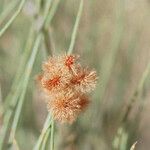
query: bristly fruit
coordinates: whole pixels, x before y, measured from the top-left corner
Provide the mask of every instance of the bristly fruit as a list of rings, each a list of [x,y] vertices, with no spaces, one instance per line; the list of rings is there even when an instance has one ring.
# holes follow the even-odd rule
[[[43,90],[47,96],[48,97],[47,103],[48,109],[53,116],[53,118],[57,120],[62,123],[66,122],[71,123],[76,120],[76,119],[80,112],[81,112],[88,106],[89,102],[88,96],[85,94],[90,92],[95,89],[97,78],[96,71],[90,70],[81,66],[77,61],[78,57],[80,56],[72,55],[65,55],[64,53],[64,55],[49,57],[49,59],[43,63],[42,69],[43,71],[41,75],[39,77],[40,84]]]

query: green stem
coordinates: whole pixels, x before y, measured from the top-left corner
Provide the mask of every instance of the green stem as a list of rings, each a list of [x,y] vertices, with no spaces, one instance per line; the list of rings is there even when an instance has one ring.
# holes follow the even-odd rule
[[[26,63],[32,48],[32,44],[34,40],[34,35],[33,24],[30,29],[29,34],[27,40],[28,38],[23,54],[20,59],[21,61],[21,63],[20,63],[18,68],[13,82],[12,85],[11,89],[8,95],[5,100],[4,106],[4,110],[7,109],[8,105],[12,99],[12,97],[16,97],[17,94],[18,96],[18,82],[20,85],[20,78],[23,73],[23,72],[25,69],[25,65]]]
[[[55,0],[51,8],[49,15],[48,15],[46,20],[45,27],[47,29],[51,22],[55,14],[58,7],[58,5],[60,1],[61,0]]]
[[[44,25],[42,32],[43,32],[45,45],[47,49],[46,52],[46,54],[50,54],[53,55],[53,50],[51,46],[51,41],[52,43],[48,28],[44,28],[46,27]],[[52,3],[52,0],[48,1],[47,2],[45,5],[45,6],[44,17],[45,15],[44,19],[44,23],[45,25],[48,19],[49,14],[51,15],[49,16],[54,16],[53,11],[52,13],[53,8],[53,6],[51,10],[50,7]],[[50,11],[49,13],[49,8],[50,10]]]
[[[50,144],[50,150],[54,150],[54,120],[52,119],[51,129],[51,133]]]
[[[20,4],[17,10],[16,11],[10,19],[4,26],[0,31],[0,38],[8,28],[13,22],[17,16],[18,16],[22,9],[26,0],[22,0],[20,3]]]
[[[51,128],[48,128],[48,129],[43,140],[42,147],[41,145],[41,150],[45,150],[46,149],[46,145],[51,131]]]
[[[77,32],[79,25],[80,20],[83,8],[83,2],[85,1],[81,0],[80,3],[77,15],[75,23],[72,34],[71,39],[70,45],[68,50],[68,54],[71,54],[73,50],[75,42],[75,40],[77,36]]]
[[[42,0],[37,0],[37,9],[39,13],[41,10]]]
[[[0,150],[4,148],[2,147],[4,147],[6,142],[6,138],[9,133],[8,132],[10,131],[8,131],[11,126],[10,122],[12,121],[13,117],[14,108],[15,108],[17,101],[19,97],[19,93],[21,92],[21,85],[23,80],[21,79],[14,95],[11,100],[11,102],[7,110],[6,109],[6,113],[4,115],[3,124],[1,130],[0,146]]]
[[[1,129],[0,147],[0,150],[4,142],[7,134],[8,134],[8,130],[10,126],[10,120],[12,120],[14,109],[17,104],[18,99],[21,91],[22,91],[23,78],[20,78],[22,74],[23,70],[25,70],[25,67],[24,67],[28,57],[31,50],[32,44],[34,38],[33,37],[33,27],[31,27],[29,34],[28,39],[23,55],[20,60],[21,60],[21,62],[18,69],[14,80],[12,85],[11,90],[5,100],[4,107],[2,111],[2,113],[4,117],[3,125]]]
[[[44,27],[43,28],[43,32],[45,45],[47,49],[48,54],[52,54],[53,56],[55,49],[55,47],[54,42],[51,35],[53,33],[49,33],[51,32],[49,29],[49,25],[50,25],[53,18],[55,14],[58,7],[58,5],[60,1],[61,0],[56,0],[54,1],[49,13],[48,14],[46,12],[49,12],[47,11],[46,11],[45,10],[45,14],[47,14],[47,16],[48,17],[44,19],[45,23]]]
[[[52,122],[51,119],[50,115],[48,114],[47,118],[44,125],[43,130],[42,128],[42,133],[41,133],[37,142],[34,148],[34,150],[39,150],[41,146],[43,140],[47,132],[47,131],[50,127]]]
[[[45,140],[44,138],[49,130],[50,125],[51,127],[50,146],[50,150],[54,150],[54,122],[53,118],[51,122],[49,117],[50,116],[48,116],[45,123],[44,127],[40,136],[34,148],[34,150],[39,150],[42,144],[42,141],[46,141]],[[72,35],[71,42],[68,52],[70,54],[72,52],[75,41],[76,35],[77,35],[77,31],[79,23],[80,20],[83,7],[83,0],[81,0],[80,3],[80,4],[77,16],[75,23],[75,24]],[[53,17],[59,2],[59,0],[56,0],[55,2],[55,6],[54,3],[50,13],[49,14],[47,21],[46,19],[46,24],[45,29],[49,28],[48,27],[49,21],[50,23]]]
[[[9,141],[12,142],[13,139],[15,135],[16,130],[20,115],[22,107],[24,100],[24,98],[26,91],[29,78],[28,80],[29,75],[30,74],[32,69],[28,69],[27,72],[27,78],[26,76],[22,76],[25,78],[22,78],[23,83],[19,82],[19,86],[16,86],[16,84],[20,77],[22,72],[22,68],[21,66],[18,72],[15,79],[13,88],[14,90],[14,87],[18,87],[17,88],[15,91],[15,95],[12,90],[11,94],[8,96],[8,99],[13,97],[10,96],[12,94],[14,95],[10,105],[13,107],[9,108],[8,109],[5,119],[4,117],[4,121],[3,132],[2,137],[0,141],[0,147],[4,147],[3,146],[7,140],[5,140],[6,136],[9,134],[8,129],[12,127],[12,129],[10,135]],[[14,118],[12,125],[11,125],[11,121],[13,118],[14,112],[13,114],[14,110],[15,109],[11,109],[14,108],[16,105],[19,97],[20,95],[20,99],[18,104],[17,107]],[[45,11],[44,17],[46,21],[46,17],[48,12],[48,8],[47,6],[47,11]],[[30,41],[32,41],[31,44],[29,39],[29,50],[32,45],[33,40]],[[49,0],[48,2],[47,0],[47,5],[50,6],[51,0]],[[25,64],[26,60],[27,57],[26,56],[23,62],[23,66]],[[23,4],[23,3],[20,4],[22,4],[19,8],[24,5]],[[40,38],[41,38],[41,33],[40,36],[39,34]],[[18,12],[17,10],[15,14]],[[31,31],[33,31],[32,28]],[[19,94],[20,92],[21,94],[21,95]],[[19,10],[21,10],[20,8]],[[13,16],[15,16],[14,14]],[[28,47],[28,44],[27,45]]]
[[[10,135],[9,141],[12,142],[13,138],[14,138],[17,126],[19,119],[23,104],[26,91],[29,78],[28,78],[31,72],[32,68],[28,68],[30,69],[27,69],[27,73],[24,78],[24,81],[22,87],[23,85],[22,90],[22,92],[19,90],[21,93],[20,99],[18,104],[17,107],[14,118],[12,126],[12,129]],[[37,42],[39,45],[38,41],[39,43],[42,37],[43,36],[39,33],[37,34],[39,34],[35,43],[34,51],[35,49],[36,51],[37,45],[38,47]],[[47,5],[50,6],[51,2],[51,0],[49,0],[48,2],[47,0]],[[45,20],[47,15],[49,15],[45,13],[44,16]],[[48,13],[48,9],[47,7],[47,11]],[[28,65],[27,67],[29,67]]]
[[[0,14],[0,23],[1,25],[6,18],[11,12],[15,7],[18,2],[19,1],[15,0],[10,3],[8,5],[4,10],[5,11],[1,11],[3,12]]]
[[[24,101],[24,99],[27,87],[29,80],[30,75],[33,67],[38,50],[42,36],[43,35],[39,34],[35,42],[35,43],[31,56],[27,65],[27,66],[24,76],[24,81],[22,87],[22,92],[17,106],[13,122],[12,127],[10,134],[10,141],[11,143],[14,138],[16,130],[20,115]]]
[[[48,17],[50,7],[52,3],[52,0],[47,0],[46,3],[47,1],[44,11],[44,20],[45,22]]]
[[[50,115],[49,114],[46,120],[41,134],[40,135],[38,140],[34,148],[34,150],[38,150],[45,145],[42,145],[46,142],[42,143],[42,142],[46,140],[45,137],[47,134],[47,133],[50,129],[52,123]],[[51,24],[52,19],[54,16],[55,13],[58,5],[59,0],[55,1],[55,2],[51,8],[50,12],[49,13],[49,14],[46,13],[46,10],[45,13],[46,14],[49,16],[46,16],[48,17],[44,19],[45,23],[45,24],[43,31],[44,36],[46,31],[47,31],[48,27],[48,26],[46,28],[46,24],[47,22],[47,26],[50,22]],[[49,19],[50,17],[51,19]],[[54,141],[53,142],[54,144]]]

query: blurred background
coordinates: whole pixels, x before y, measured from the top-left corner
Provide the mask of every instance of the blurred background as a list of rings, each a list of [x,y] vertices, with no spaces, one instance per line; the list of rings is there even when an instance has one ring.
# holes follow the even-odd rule
[[[56,122],[55,137],[55,148],[58,150],[111,150],[115,149],[124,150],[129,150],[133,144],[137,141],[136,150],[149,150],[150,144],[150,119],[149,115],[150,111],[150,79],[148,74],[144,79],[144,83],[139,87],[143,80],[143,75],[149,68],[147,67],[150,62],[150,0],[84,0],[84,5],[81,19],[75,44],[74,53],[80,55],[81,60],[84,65],[95,68],[99,76],[99,79],[96,90],[91,95],[91,103],[88,109],[83,114],[79,116],[77,121],[72,125],[62,125]],[[6,98],[10,90],[19,65],[22,61],[22,56],[24,52],[27,40],[32,41],[32,37],[28,36],[32,22],[35,30],[40,26],[41,22],[40,17],[35,21],[33,21],[38,8],[37,0],[27,0],[21,12],[2,37],[0,37],[0,99],[1,111]],[[46,47],[43,40],[37,55],[30,78],[20,119],[16,135],[16,139],[20,150],[31,150],[37,139],[41,131],[48,112],[42,94],[39,89],[36,82],[36,75],[41,72],[41,64],[46,58]],[[48,28],[50,30],[54,45],[57,53],[64,52],[68,49],[73,27],[78,9],[80,0],[59,0],[55,14]],[[18,0],[0,0],[0,28],[7,22],[20,3]],[[1,115],[0,123],[2,126],[3,120]],[[5,17],[6,9],[10,10]],[[140,90],[138,97],[137,95],[139,88]]]

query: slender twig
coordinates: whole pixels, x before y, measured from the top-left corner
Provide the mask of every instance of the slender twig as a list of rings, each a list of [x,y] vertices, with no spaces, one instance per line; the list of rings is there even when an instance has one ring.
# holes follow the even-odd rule
[[[26,45],[24,49],[23,55],[21,55],[21,59],[20,57],[21,62],[18,67],[17,71],[12,84],[11,89],[8,95],[5,100],[4,107],[5,111],[7,109],[9,105],[8,105],[13,98],[14,96],[15,98],[17,94],[18,96],[18,92],[20,89],[18,87],[18,82],[20,86],[20,78],[23,73],[23,72],[25,69],[25,65],[29,56],[30,52],[31,52],[32,44],[34,41],[34,31],[33,24],[30,29],[26,44]],[[14,103],[16,102],[11,102]],[[11,106],[13,105],[12,103]]]
[[[9,20],[2,28],[0,31],[0,37],[3,35],[8,28],[13,22],[17,16],[18,16],[22,9],[26,0],[22,0],[20,3],[20,4],[17,10],[16,11]]]
[[[7,97],[6,97],[4,105],[3,104],[4,110],[3,108],[2,113],[4,117],[3,125],[1,129],[2,133],[1,131],[0,146],[1,147],[3,142],[4,142],[6,136],[10,125],[10,120],[12,120],[13,115],[15,106],[16,106],[20,93],[22,89],[22,87],[21,89],[23,79],[21,78],[20,78],[22,74],[23,71],[25,70],[24,67],[27,60],[30,52],[31,50],[32,43],[34,38],[33,37],[33,26],[32,26],[29,32],[28,40],[26,45],[25,48],[24,52],[20,60],[21,60],[21,63],[20,63],[16,74],[10,91]]]
[[[61,0],[54,0],[53,4],[49,12],[49,14],[47,10],[46,12],[47,9],[48,11],[48,7],[47,8],[45,11],[45,15],[46,14],[48,15],[46,19],[45,17],[45,24],[43,28],[43,32],[45,45],[49,54],[53,55],[55,50],[55,48],[54,41],[53,41],[51,33],[52,31],[49,30],[49,25],[50,25],[53,18],[55,14],[58,7],[58,5],[60,1]]]
[[[45,150],[47,145],[47,143],[51,130],[51,128],[48,128],[48,129],[43,140],[42,147],[41,145],[41,150]]]
[[[0,23],[1,25],[6,18],[11,12],[15,7],[18,2],[17,0],[13,0],[15,1],[11,1],[8,5],[4,10],[5,11],[1,11],[3,12],[0,14]]]
[[[17,101],[19,97],[19,94],[21,90],[21,85],[23,80],[21,79],[17,88],[17,91],[16,92],[12,98],[9,106],[4,115],[3,124],[1,130],[0,146],[0,150],[4,148],[6,141],[6,137],[7,137],[9,133],[8,132],[10,131],[8,131],[11,126],[10,122],[12,121],[13,117],[14,114],[13,114],[15,106],[16,106]]]
[[[12,127],[11,134],[10,132],[10,137],[9,141],[11,142],[15,134],[17,126],[19,119],[23,104],[26,91],[28,82],[29,76],[28,76],[30,73],[32,69],[26,69],[28,70],[27,73],[29,74],[26,74],[24,78],[23,87],[20,98],[19,102],[17,106],[13,122]],[[36,48],[37,44],[38,41],[38,45],[40,43],[42,36],[39,32],[38,35],[37,39],[35,43],[35,47],[33,48]],[[47,4],[49,6],[50,6],[51,0],[49,0]],[[44,15],[45,15],[49,15],[45,13]],[[45,16],[43,17],[46,18]],[[41,30],[40,31],[41,33]]]
[[[14,120],[12,126],[10,136],[10,141],[11,143],[15,135],[16,130],[19,119],[23,104],[26,91],[29,80],[29,79],[32,69],[34,63],[38,50],[42,36],[43,35],[39,34],[35,42],[35,43],[31,56],[27,65],[27,66],[24,76],[24,81],[22,87],[23,90],[22,91],[18,104],[15,114]]]
[[[45,27],[47,29],[51,22],[55,14],[59,4],[60,0],[54,0],[53,5],[51,8],[50,12],[46,20]]]
[[[39,13],[41,11],[42,1],[43,0],[37,0],[37,9]]]
[[[23,83],[19,85],[23,85],[22,86],[20,89],[18,85],[17,87],[18,87],[14,96],[14,100],[12,100],[11,105],[12,103],[14,107],[19,97],[19,93],[21,93],[20,100],[17,106],[16,113],[15,111],[15,116],[13,122],[9,141],[11,142],[13,139],[15,135],[16,130],[20,115],[22,107],[24,100],[24,98],[26,91],[29,78],[32,68],[32,63],[35,59],[35,52],[38,52],[36,51],[35,51],[37,47],[40,42],[41,36],[41,34],[40,34],[37,39],[35,43],[34,51],[33,52],[31,56],[32,59],[29,62],[27,66],[27,70],[26,74],[23,79]],[[3,127],[6,128],[2,131],[4,131],[1,139],[0,146],[2,149],[5,139],[5,138],[8,132],[8,130],[11,126],[10,122],[12,118],[13,113],[13,109],[9,109],[11,110],[7,111],[7,114],[4,121],[6,126]],[[11,19],[1,31],[0,33],[2,33],[1,36],[4,32],[9,26],[15,18],[18,15],[22,8],[25,1],[26,0],[20,2],[22,3],[20,4],[18,9],[12,17]],[[47,10],[44,15],[45,21],[46,19],[45,15],[49,15],[46,12],[48,12],[48,8]],[[17,78],[14,82],[15,85],[16,82],[19,78],[17,73]],[[51,0],[47,1],[49,2],[48,6],[50,6]],[[19,72],[21,72],[20,70]]]
[[[71,38],[71,40],[68,51],[68,54],[71,54],[73,50],[75,42],[75,40],[77,36],[77,32],[79,25],[80,20],[83,8],[83,2],[85,1],[81,0],[80,3],[77,15],[73,30]]]
[[[51,132],[50,138],[51,136],[50,141],[50,150],[54,150],[54,122],[53,118],[51,121],[48,115],[48,117],[47,118],[41,134],[34,148],[34,150],[39,150],[39,149],[41,146],[41,144],[43,148],[42,141],[45,141],[44,143],[46,142],[45,139],[44,139],[46,136],[46,132],[48,132],[51,125],[51,130],[50,134]],[[81,14],[83,7],[83,0],[81,0],[77,16],[75,23],[75,24],[72,35],[70,47],[69,52],[70,53],[72,52],[75,40],[77,33],[78,25],[80,20]],[[49,21],[50,22],[54,15],[53,13],[54,13],[58,5],[59,0],[56,0],[57,4],[56,2],[57,5],[53,5],[56,7],[53,8],[52,6],[52,10],[50,14],[49,15],[49,19],[48,17],[47,24],[45,25],[48,25]],[[45,27],[47,30],[47,26],[46,26]],[[45,30],[44,30],[45,33],[47,31]]]
[[[40,148],[45,135],[46,135],[47,130],[48,130],[51,125],[51,118],[49,114],[48,115],[43,128],[38,140],[34,148],[34,150],[39,150],[39,148]]]
[[[52,0],[47,0],[45,4],[46,5],[44,11],[44,21],[46,21],[48,17],[50,7],[52,3]]]
[[[50,115],[48,115],[48,116],[45,123],[41,134],[40,135],[38,140],[34,148],[34,150],[39,150],[42,146],[43,148],[46,141],[45,141],[46,139],[45,140],[46,134],[48,137],[47,132],[51,133],[49,131],[51,126],[51,122],[52,123]],[[48,25],[46,29],[45,23],[46,25],[46,22],[51,23],[52,19],[53,18],[57,8],[56,5],[52,5],[51,9],[49,13],[49,14],[46,13],[46,10],[45,13],[46,14],[49,16],[46,18],[45,18],[44,22],[44,26],[42,31],[43,31],[44,34],[47,30],[48,28]],[[47,22],[48,18],[49,17],[52,18],[48,21]],[[45,142],[43,142],[44,140]]]
[[[7,134],[9,126],[10,126],[10,120],[12,120],[14,109],[17,103],[20,93],[22,89],[21,87],[22,85],[22,78],[20,78],[21,75],[24,69],[25,64],[31,50],[31,48],[32,44],[31,44],[34,38],[33,37],[33,29],[31,26],[31,29],[29,33],[28,39],[23,55],[21,58],[22,61],[21,62],[19,65],[15,78],[12,85],[11,90],[5,100],[5,102],[3,106],[4,106],[4,110],[3,108],[2,113],[4,117],[3,125],[1,129],[2,133],[1,132],[0,144],[0,148],[2,145],[2,143],[4,143],[5,138]],[[4,111],[5,109],[5,113]]]
[[[51,132],[50,145],[50,150],[54,150],[54,120],[52,120],[51,128]]]

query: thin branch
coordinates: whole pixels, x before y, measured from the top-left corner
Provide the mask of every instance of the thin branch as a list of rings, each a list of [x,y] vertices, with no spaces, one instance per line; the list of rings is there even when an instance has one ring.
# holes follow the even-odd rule
[[[60,0],[56,0],[54,1],[49,14],[47,17],[45,25],[46,30],[47,29],[51,22],[55,14],[59,4]]]
[[[41,39],[42,39],[42,35],[40,34],[39,34],[35,42],[35,45],[34,45],[32,53],[28,63],[26,69],[24,76],[24,81],[22,85],[22,92],[17,106],[13,122],[10,135],[10,141],[11,143],[14,138],[17,127],[17,126],[19,119],[22,108],[24,102],[24,98],[26,93],[27,86],[29,81],[29,79],[35,60],[37,54]]]
[[[20,4],[18,8],[15,13],[14,13],[10,19],[4,26],[0,31],[0,38],[2,36],[9,27],[13,22],[17,16],[18,16],[22,9],[26,0],[22,0],[20,3]]]
[[[71,54],[73,50],[75,42],[75,40],[77,36],[77,32],[79,25],[80,20],[83,8],[83,2],[85,1],[81,0],[80,3],[77,15],[73,30],[72,34],[71,39],[70,45],[68,50],[68,54]]]
[[[39,149],[41,146],[43,140],[47,132],[50,127],[52,122],[51,123],[51,118],[49,114],[48,115],[43,128],[38,140],[33,150],[39,150]]]
[[[15,7],[18,2],[19,1],[15,0],[10,3],[8,5],[4,10],[5,11],[1,11],[3,12],[0,14],[0,23],[1,25],[6,18],[11,12]]]
[[[51,127],[51,132],[50,145],[50,150],[54,150],[54,120],[52,120]]]

